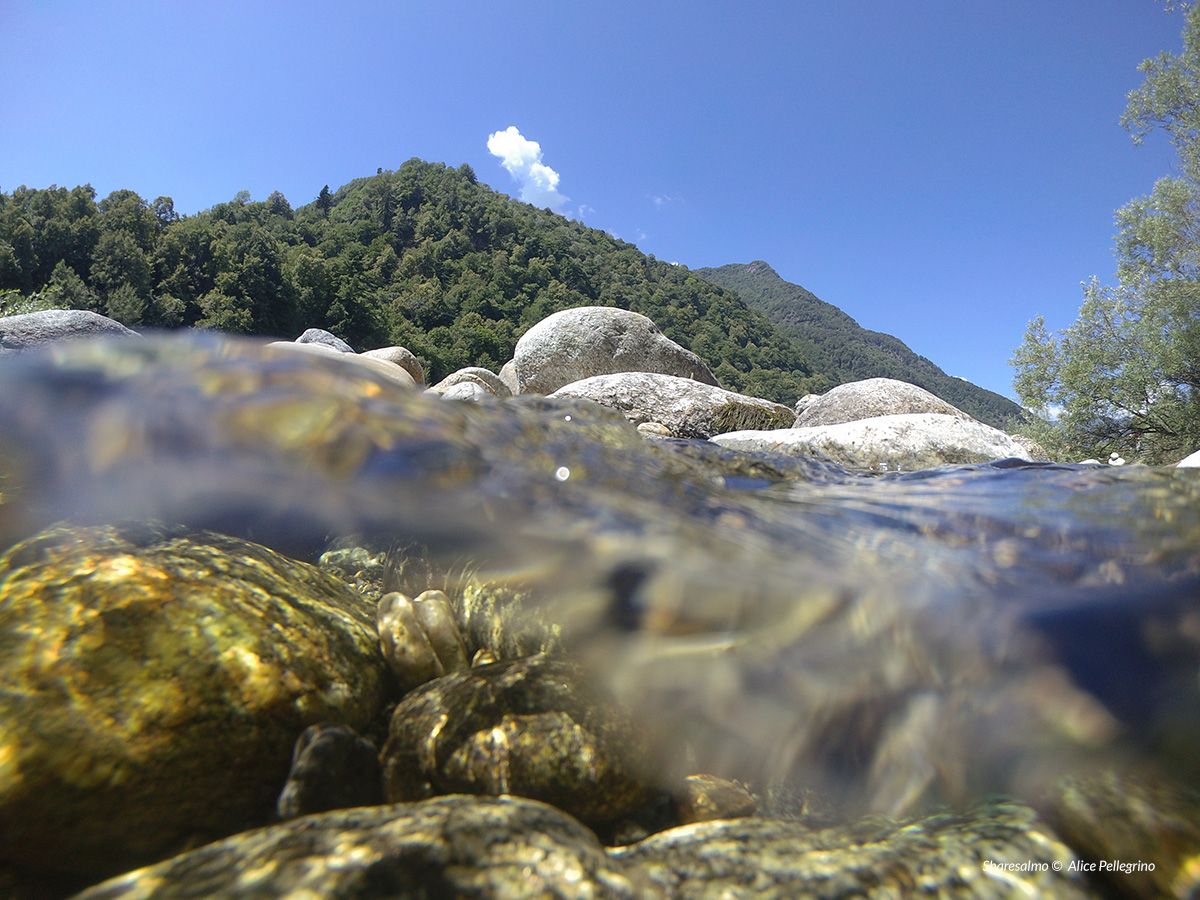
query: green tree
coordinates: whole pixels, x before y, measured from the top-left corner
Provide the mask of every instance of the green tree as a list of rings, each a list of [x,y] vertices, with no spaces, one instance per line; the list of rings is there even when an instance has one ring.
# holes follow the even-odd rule
[[[118,321],[127,326],[135,326],[141,324],[146,311],[146,301],[131,284],[122,284],[110,293],[107,299],[106,312],[109,317]]]
[[[1163,129],[1180,157],[1180,174],[1158,180],[1148,196],[1134,200],[1117,212],[1117,285],[1107,286],[1093,278],[1086,286],[1078,320],[1058,335],[1049,334],[1041,317],[1032,322],[1011,361],[1017,372],[1015,385],[1024,405],[1041,413],[1045,424],[1035,425],[1029,432],[1060,457],[1107,455],[1112,450],[1147,463],[1169,463],[1200,447],[1200,6],[1186,10],[1183,51],[1178,55],[1164,53],[1141,64],[1145,82],[1130,94],[1122,123],[1139,143],[1153,129]]]
[[[42,300],[48,303],[51,308],[100,311],[100,302],[97,293],[87,286],[72,267],[64,260],[60,260],[55,266],[48,284],[40,294]]]

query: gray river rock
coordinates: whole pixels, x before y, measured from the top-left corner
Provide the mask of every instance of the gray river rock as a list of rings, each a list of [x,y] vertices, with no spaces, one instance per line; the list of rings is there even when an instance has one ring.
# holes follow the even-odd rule
[[[260,344],[195,335],[73,345],[0,360],[0,553],[48,528],[163,522],[190,535],[207,528],[255,559],[323,560],[340,584],[298,568],[330,595],[404,593],[444,590],[470,656],[503,661],[545,650],[564,656],[623,703],[647,743],[646,762],[669,776],[699,772],[743,782],[759,797],[757,818],[689,825],[610,852],[568,815],[529,801],[436,797],[406,808],[427,817],[415,833],[405,824],[343,873],[369,897],[397,892],[395,874],[452,890],[489,890],[506,871],[545,873],[536,860],[558,859],[543,842],[569,836],[576,883],[606,894],[703,893],[703,872],[717,891],[752,880],[768,896],[856,889],[901,892],[928,883],[955,897],[1107,889],[1088,876],[1020,887],[982,872],[996,850],[994,828],[1012,837],[1013,862],[1032,844],[1135,861],[1160,822],[1174,821],[1200,779],[1197,667],[1200,663],[1200,476],[1192,468],[1078,467],[1008,461],[902,474],[860,475],[812,458],[741,452],[701,440],[645,440],[620,413],[574,398],[518,397],[485,405],[442,402],[332,353],[264,352]],[[384,835],[393,807],[325,813],[227,839],[156,865],[192,876],[189,889],[253,882],[264,895],[343,877],[329,853],[352,853],[360,827]],[[1100,839],[1085,825],[1120,808],[1103,786],[1108,772],[1152,786],[1139,828]],[[0,887],[44,884],[62,875],[37,836],[7,844]],[[73,816],[70,798],[48,790],[28,801],[28,820],[65,821],[93,848],[114,823],[99,810]],[[270,740],[273,797],[284,787],[291,744],[314,719],[302,716]],[[1197,851],[1186,828],[1160,861],[1184,896]],[[135,567],[119,554],[79,575],[121,588]],[[1051,815],[1057,835],[1027,813],[976,805],[994,795],[1009,795]],[[471,808],[465,819],[498,839],[449,840],[444,822]],[[854,848],[816,871],[810,836]],[[95,889],[100,897],[167,884],[142,875]],[[28,575],[20,595],[54,597],[55,578]],[[20,714],[36,728],[54,717],[54,704],[32,702]],[[164,804],[148,803],[126,822],[151,832]],[[344,721],[382,746],[382,715],[364,724],[356,713]],[[946,856],[930,836],[951,829],[965,851]],[[813,863],[800,874],[778,874],[777,861],[789,855]],[[1121,881],[1117,889],[1150,896],[1158,882]],[[1060,786],[1067,777],[1086,785],[1064,806]],[[379,706],[377,689],[368,698],[343,697],[357,711]],[[936,809],[976,810],[963,820],[928,817]],[[191,794],[186,808],[202,810],[212,794]],[[0,608],[11,613],[13,588],[5,588]],[[53,638],[35,659],[54,659]]]

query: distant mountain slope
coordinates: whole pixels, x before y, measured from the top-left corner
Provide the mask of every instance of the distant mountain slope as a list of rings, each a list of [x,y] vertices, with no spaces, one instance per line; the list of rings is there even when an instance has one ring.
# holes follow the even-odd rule
[[[693,270],[696,275],[716,285],[733,291],[751,308],[763,314],[798,345],[815,370],[831,377],[829,386],[874,377],[887,377],[919,385],[987,424],[1003,428],[1023,412],[1016,402],[946,373],[929,360],[917,354],[896,337],[862,328],[852,317],[798,285],[783,280],[765,261]]]

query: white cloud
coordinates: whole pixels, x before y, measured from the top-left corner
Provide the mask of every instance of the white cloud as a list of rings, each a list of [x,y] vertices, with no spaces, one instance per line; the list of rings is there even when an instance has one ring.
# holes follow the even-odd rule
[[[649,195],[649,198],[654,205],[656,209],[660,209],[664,206],[673,202],[673,198],[668,195]]]
[[[556,171],[542,162],[542,151],[539,143],[525,138],[516,126],[510,125],[507,129],[490,134],[487,141],[487,150],[499,159],[502,165],[518,183],[520,199],[536,206],[557,209],[570,199],[558,191],[560,176]]]

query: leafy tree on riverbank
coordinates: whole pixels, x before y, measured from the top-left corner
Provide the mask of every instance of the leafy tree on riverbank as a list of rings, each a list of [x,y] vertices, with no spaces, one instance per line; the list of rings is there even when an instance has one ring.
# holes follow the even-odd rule
[[[1015,386],[1025,406],[1042,411],[1061,410],[1057,420],[1035,428],[1033,435],[1061,457],[1104,456],[1114,450],[1143,462],[1168,464],[1200,447],[1200,6],[1187,9],[1182,54],[1163,54],[1141,64],[1145,83],[1131,94],[1122,122],[1137,142],[1157,127],[1164,130],[1180,156],[1180,174],[1160,179],[1148,196],[1133,200],[1117,212],[1117,285],[1107,286],[1094,279],[1087,284],[1078,320],[1058,336],[1047,333],[1043,317],[1033,320],[1011,362],[1017,369]]]
[[[293,210],[281,193],[255,203],[245,194],[193,216],[180,217],[167,196],[148,203],[132,191],[118,191],[98,202],[91,187],[0,192],[0,295],[11,289],[7,308],[43,308],[59,305],[105,312],[139,327],[202,326],[240,333],[292,337],[308,327],[324,327],[361,349],[399,343],[419,355],[433,380],[469,364],[497,369],[510,358],[519,335],[550,313],[580,304],[618,306],[648,315],[667,335],[708,360],[726,387],[790,404],[821,384],[802,348],[730,293],[596,229],[516,201],[479,184],[472,170],[410,160],[397,169],[354,181],[334,192],[324,186],[313,203]]]

